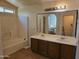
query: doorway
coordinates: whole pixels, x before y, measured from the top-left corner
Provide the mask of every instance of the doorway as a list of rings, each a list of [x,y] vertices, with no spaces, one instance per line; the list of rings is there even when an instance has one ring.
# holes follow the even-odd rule
[[[74,19],[74,16],[72,15],[66,15],[68,16],[64,16],[63,22],[64,20],[63,24],[64,22],[64,35],[68,36],[72,36],[73,32],[72,34],[73,30],[73,25],[74,21],[73,23]]]

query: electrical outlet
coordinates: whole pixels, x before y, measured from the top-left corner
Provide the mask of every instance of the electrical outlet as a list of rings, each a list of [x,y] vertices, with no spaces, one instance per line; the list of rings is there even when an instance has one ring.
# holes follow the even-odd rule
[[[23,39],[26,40],[26,38]]]

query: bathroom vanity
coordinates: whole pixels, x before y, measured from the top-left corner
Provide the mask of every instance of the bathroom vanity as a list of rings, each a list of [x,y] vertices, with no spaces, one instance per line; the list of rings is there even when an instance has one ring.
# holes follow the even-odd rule
[[[52,59],[75,59],[76,52],[77,40],[73,37],[62,36],[58,35],[44,34],[37,34],[35,35],[30,37],[31,39],[31,47],[32,51],[42,55],[48,57]]]

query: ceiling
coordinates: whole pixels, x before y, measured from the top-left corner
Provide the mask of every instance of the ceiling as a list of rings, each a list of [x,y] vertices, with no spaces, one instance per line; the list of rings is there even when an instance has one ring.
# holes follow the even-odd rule
[[[49,2],[55,2],[62,1],[60,2],[65,1],[74,1],[74,0],[6,0],[13,4],[17,6],[17,7],[26,6],[39,5]],[[79,0],[75,0],[76,1],[79,1]]]
[[[23,4],[28,5],[39,4],[41,3],[41,0],[17,0],[17,2],[19,2]]]
[[[30,5],[35,5],[42,4],[46,2],[58,1],[56,0],[6,0],[16,5],[16,6],[20,6],[17,4],[29,6]]]

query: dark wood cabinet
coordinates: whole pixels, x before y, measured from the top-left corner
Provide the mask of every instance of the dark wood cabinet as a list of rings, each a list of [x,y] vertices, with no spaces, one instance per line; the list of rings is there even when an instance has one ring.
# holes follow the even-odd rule
[[[56,43],[50,43],[49,41],[48,46],[48,56],[53,59],[59,59],[60,51],[59,52],[60,48],[60,45]]]
[[[32,51],[37,52],[38,52],[38,40],[37,39],[33,39],[32,37],[31,42],[31,47]]]
[[[47,56],[52,59],[75,59],[76,51],[76,46],[73,46],[62,44],[51,42],[41,40],[37,39],[35,39],[31,38],[31,47],[32,51],[36,52],[44,56]]]
[[[38,49],[39,53],[45,56],[47,56],[48,46],[48,42],[47,41],[39,40]]]
[[[75,54],[76,51],[76,47],[74,46],[65,45],[61,45],[61,59],[75,59],[75,58],[76,52]]]

